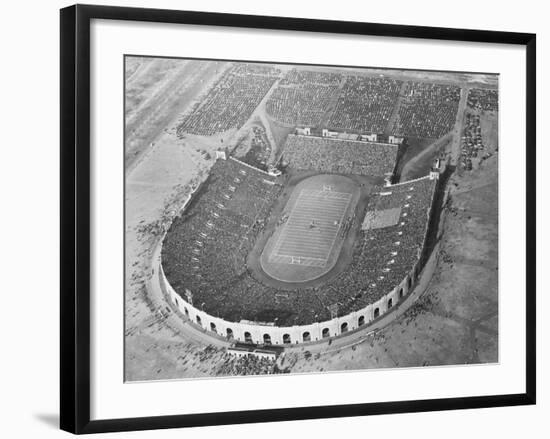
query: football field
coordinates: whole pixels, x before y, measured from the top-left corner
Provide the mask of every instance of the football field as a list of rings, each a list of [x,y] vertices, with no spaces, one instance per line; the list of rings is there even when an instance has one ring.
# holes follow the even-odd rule
[[[337,192],[328,187],[319,190],[305,189],[301,190],[272,250],[268,261],[275,263],[282,263],[316,267],[325,267],[344,221],[344,217],[352,197],[352,193]]]

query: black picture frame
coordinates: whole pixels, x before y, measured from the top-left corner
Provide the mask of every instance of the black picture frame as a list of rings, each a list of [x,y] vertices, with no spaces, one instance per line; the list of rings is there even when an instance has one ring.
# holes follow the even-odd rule
[[[60,428],[76,434],[167,428],[356,416],[535,404],[536,398],[536,297],[536,34],[351,22],[168,10],[81,5],[75,5],[60,10],[60,103],[61,223],[60,320]],[[121,419],[90,420],[90,213],[90,23],[92,19],[117,20],[298,31],[428,39],[469,42],[500,43],[526,46],[526,143],[527,147],[526,240],[526,358],[525,393],[488,396],[292,408],[216,413],[189,414]]]

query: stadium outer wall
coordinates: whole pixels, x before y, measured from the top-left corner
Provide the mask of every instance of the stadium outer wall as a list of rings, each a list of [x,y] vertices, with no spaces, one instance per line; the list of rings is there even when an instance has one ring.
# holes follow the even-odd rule
[[[183,299],[171,286],[165,276],[161,265],[159,265],[159,278],[174,305],[193,323],[201,327],[206,333],[210,332],[226,338],[229,328],[234,341],[264,344],[265,340],[264,336],[268,334],[271,344],[280,345],[291,345],[313,343],[333,337],[339,336],[359,328],[368,326],[372,322],[380,318],[390,309],[396,306],[413,288],[419,272],[419,262],[417,262],[409,274],[392,291],[373,303],[364,308],[344,316],[325,321],[306,325],[286,327],[235,322],[230,322],[220,318],[212,316],[196,308]],[[361,324],[360,317],[364,317]],[[310,337],[305,337],[308,332]]]
[[[157,250],[158,269],[157,271],[161,287],[168,295],[173,305],[194,324],[213,336],[225,338],[229,341],[250,342],[256,344],[264,344],[267,337],[272,345],[290,345],[314,343],[330,338],[341,336],[348,332],[367,327],[371,323],[380,318],[404,299],[414,288],[420,272],[422,268],[421,264],[426,248],[426,242],[428,235],[429,224],[433,214],[435,195],[437,191],[437,186],[433,193],[428,214],[424,236],[424,245],[415,263],[409,272],[395,288],[375,302],[361,309],[331,320],[304,325],[293,326],[287,327],[227,321],[221,318],[212,316],[189,303],[172,288],[164,273],[160,256],[164,236]],[[183,204],[181,210],[185,209],[193,194]],[[232,337],[227,337],[230,332]]]

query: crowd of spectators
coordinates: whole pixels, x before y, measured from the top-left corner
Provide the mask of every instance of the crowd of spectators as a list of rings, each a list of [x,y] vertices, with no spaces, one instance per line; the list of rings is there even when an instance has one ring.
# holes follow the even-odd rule
[[[257,125],[253,125],[252,130],[249,149],[246,153],[240,160],[262,170],[267,171],[268,168],[267,163],[271,154],[271,147],[266,135],[265,129]]]
[[[400,106],[396,120],[393,122],[392,133],[399,136],[422,138],[440,138],[452,129],[455,123],[460,97],[460,86],[448,85],[420,82],[410,82],[407,87],[407,91]]]
[[[232,128],[239,128],[244,124],[272,86],[278,76],[278,70],[268,67],[251,64],[237,64],[226,72],[212,88],[202,102],[194,106],[190,113],[185,116],[178,128],[178,134],[187,133],[208,136],[226,131]]]
[[[393,171],[395,164],[398,146],[390,144],[370,143],[312,136],[289,135],[286,141],[283,156],[283,163],[291,168],[301,170],[316,170],[322,172],[348,174],[382,176]]]
[[[292,69],[282,79],[266,103],[266,111],[273,118],[287,125],[300,126],[317,126],[321,125],[326,113],[333,105],[338,94],[343,75],[336,73]]]
[[[217,370],[217,375],[229,375],[233,376],[240,375],[261,375],[283,373],[278,368],[276,364],[276,359],[265,358],[261,358],[252,354],[244,356],[237,356],[226,353],[222,359],[223,362]]]
[[[283,86],[279,85],[270,96],[266,104],[266,111],[273,118],[285,124],[295,126],[320,126],[327,111],[332,105],[338,93],[338,86],[321,84],[307,83],[302,84],[295,84],[288,86]]]
[[[193,306],[215,316],[237,322],[242,320],[273,323],[279,326],[301,325],[330,319],[332,315],[330,308],[336,305],[340,316],[361,308],[390,292],[410,271],[418,259],[423,243],[435,181],[427,178],[409,183],[378,189],[392,194],[372,196],[368,210],[381,210],[398,207],[402,210],[398,223],[387,227],[362,231],[356,241],[352,263],[341,273],[323,285],[291,290],[266,285],[257,280],[247,268],[247,257],[271,213],[271,208],[283,189],[275,179],[236,161],[218,159],[207,181],[200,189],[181,216],[175,219],[165,239],[162,252],[163,268],[169,282],[185,299],[185,290],[191,291]]]
[[[352,130],[362,133],[383,133],[389,121],[398,98],[401,87],[402,81],[395,80],[387,78],[375,77],[347,76],[345,83],[338,98],[336,107],[330,118],[328,125],[332,129],[346,131]]]
[[[236,63],[233,69],[234,74],[247,76],[250,75],[256,75],[273,76],[278,77],[281,72],[278,68],[266,64],[252,63]]]
[[[327,85],[331,85],[338,86],[341,82],[343,77],[344,76],[338,73],[318,71],[298,70],[294,68],[287,73],[280,83],[280,85],[304,85],[308,84]]]
[[[427,177],[409,184],[404,184],[385,188],[378,194],[372,197],[367,207],[367,211],[378,211],[395,208],[401,208],[399,220],[396,224],[361,231],[361,237],[357,240],[352,263],[344,272],[327,284],[327,288],[331,288],[333,293],[339,304],[339,315],[344,315],[374,302],[397,286],[411,271],[414,265],[419,259],[424,243],[429,213],[436,182]],[[357,294],[349,294],[353,290]]]
[[[188,288],[208,306],[220,299],[204,292],[222,290],[223,286],[245,270],[244,260],[249,248],[249,243],[264,225],[264,221],[268,216],[272,205],[282,188],[268,175],[232,160],[219,159],[214,165],[206,182],[201,186],[184,213],[173,222],[163,244],[163,267],[176,291],[184,291],[177,288]]]
[[[467,103],[470,108],[479,110],[488,111],[498,111],[498,90],[474,88],[469,90]]]
[[[408,82],[396,116],[392,119],[403,85],[402,81],[381,77],[369,77],[312,71],[300,71],[293,68],[281,81],[268,100],[266,106],[267,113],[275,119],[288,125],[314,127],[322,126],[337,131],[365,133],[384,133],[389,126],[391,134],[406,137],[429,138],[440,138],[454,127],[460,98],[460,86],[420,82]],[[472,94],[472,102],[488,108],[494,97],[489,91],[482,90],[483,94]]]
[[[163,244],[162,256],[164,272],[173,288],[183,295],[187,288],[192,292],[194,306],[216,316],[221,316],[230,321],[246,320],[284,324],[300,324],[324,316],[325,308],[312,289],[282,293],[279,289],[262,284],[249,273],[246,267],[246,257],[254,245],[255,239],[266,223],[271,208],[282,189],[275,179],[233,160],[220,160],[214,165],[208,179],[187,207],[185,212],[173,222]]]

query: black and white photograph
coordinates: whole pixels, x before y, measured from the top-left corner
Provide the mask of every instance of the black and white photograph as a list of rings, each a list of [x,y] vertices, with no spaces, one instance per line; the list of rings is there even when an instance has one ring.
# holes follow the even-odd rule
[[[53,439],[70,435],[194,439],[394,438],[449,439],[544,437],[550,405],[550,380],[545,379],[549,354],[550,319],[545,318],[550,243],[548,198],[550,173],[543,171],[549,155],[545,140],[550,87],[546,85],[550,31],[542,3],[464,0],[449,7],[436,0],[377,2],[317,2],[237,0],[92,0],[87,4],[31,1],[8,3],[1,29],[3,44],[2,241],[2,437]]]
[[[183,58],[126,54],[123,58],[124,118],[124,378],[126,382],[283,374],[306,374],[364,370],[488,364],[499,362],[499,211],[498,207],[499,133],[499,72],[460,72],[329,65],[285,64],[235,60]]]

